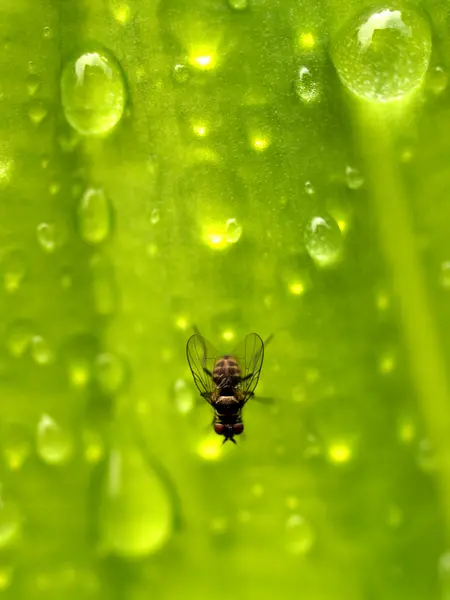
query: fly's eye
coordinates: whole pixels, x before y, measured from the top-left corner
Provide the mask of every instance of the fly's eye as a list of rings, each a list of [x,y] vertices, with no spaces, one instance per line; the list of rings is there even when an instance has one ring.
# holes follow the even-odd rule
[[[219,435],[223,435],[225,430],[225,425],[224,425],[220,423],[215,423],[214,425],[214,429],[215,433]]]
[[[237,423],[233,425],[233,434],[238,435],[242,433],[244,428],[244,427],[243,423]]]

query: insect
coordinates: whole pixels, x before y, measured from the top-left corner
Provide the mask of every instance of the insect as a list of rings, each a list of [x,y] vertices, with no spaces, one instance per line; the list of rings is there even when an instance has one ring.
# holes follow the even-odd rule
[[[196,385],[201,395],[214,409],[213,425],[215,433],[224,436],[223,444],[229,440],[236,444],[234,436],[239,435],[243,432],[244,428],[242,417],[242,410],[247,401],[253,396],[259,379],[264,357],[264,342],[257,333],[249,333],[233,352],[229,355],[221,355],[200,333],[196,333],[188,340],[186,349],[188,362]]]

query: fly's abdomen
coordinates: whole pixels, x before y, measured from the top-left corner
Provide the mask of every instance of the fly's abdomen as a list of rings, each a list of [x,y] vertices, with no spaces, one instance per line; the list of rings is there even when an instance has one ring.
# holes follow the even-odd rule
[[[213,374],[213,381],[220,387],[234,387],[239,383],[241,375],[240,367],[234,357],[228,356],[224,356],[215,363]]]

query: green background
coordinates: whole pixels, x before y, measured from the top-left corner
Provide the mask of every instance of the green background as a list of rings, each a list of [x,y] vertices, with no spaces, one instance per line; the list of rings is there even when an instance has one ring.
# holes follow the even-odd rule
[[[450,597],[450,405],[448,375],[450,340],[450,169],[450,108],[446,74],[450,59],[449,14],[445,1],[391,2],[389,26],[374,33],[370,52],[359,52],[355,36],[371,3],[354,0],[78,0],[4,0],[0,25],[0,393],[0,590],[8,599],[128,598],[251,600],[264,598],[423,600]],[[273,405],[250,402],[244,413],[246,431],[236,448],[212,434],[210,408],[198,398],[185,357],[186,342],[194,325],[224,353],[250,331],[274,338],[267,350],[258,392],[274,399]],[[92,79],[80,87],[74,65],[85,54],[105,59],[109,75],[91,65]],[[327,220],[320,236],[310,228],[316,218]],[[398,100],[386,96],[401,82]],[[400,29],[391,12],[406,19]]]

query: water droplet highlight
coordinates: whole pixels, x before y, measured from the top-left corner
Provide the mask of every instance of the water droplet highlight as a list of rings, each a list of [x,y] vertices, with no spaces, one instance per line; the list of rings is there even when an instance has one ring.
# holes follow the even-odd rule
[[[308,253],[315,262],[317,264],[324,267],[332,266],[340,260],[342,251],[342,235],[335,221],[330,217],[325,217],[314,216],[306,227],[304,236],[305,246]]]
[[[345,177],[348,188],[355,190],[359,189],[364,183],[364,178],[358,169],[354,168],[350,166],[346,166]]]
[[[35,125],[39,125],[43,121],[47,115],[47,109],[42,101],[35,100],[31,103],[29,107],[28,114],[30,119]]]
[[[302,65],[299,69],[295,83],[295,90],[301,101],[305,104],[311,104],[317,101],[320,96],[320,88],[316,78],[308,67]]]
[[[36,442],[37,452],[40,458],[49,465],[57,465],[62,464],[68,461],[72,453],[73,447],[72,439],[69,433],[65,430],[49,415],[43,414],[38,424]]]
[[[111,227],[111,209],[109,201],[102,189],[94,188],[90,188],[86,190],[81,199],[78,208],[78,216],[80,231],[83,238],[88,244],[99,244],[106,240],[110,233]]]
[[[174,385],[174,389],[175,405],[179,413],[183,414],[187,414],[193,409],[194,403],[194,397],[192,391],[183,379],[177,379]]]
[[[82,135],[91,136],[105,135],[111,132],[121,119],[125,108],[126,94],[122,72],[115,58],[110,53],[102,52],[88,52],[69,62],[65,67],[62,75],[61,84],[62,103],[65,116],[70,125]]]
[[[47,341],[40,335],[36,335],[31,338],[31,355],[35,363],[39,365],[47,365],[51,363],[54,358],[53,353]]]
[[[121,443],[116,445],[110,453],[102,497],[101,524],[103,547],[120,556],[134,558],[146,556],[155,552],[165,545],[171,535],[173,518],[171,503],[167,492],[158,474],[133,444]]]
[[[337,38],[332,49],[333,61],[343,84],[355,95],[368,101],[384,102],[399,99],[421,86],[429,65],[432,45],[430,28],[426,19],[420,12],[410,8],[395,9],[385,8],[370,13],[350,21]]]
[[[37,238],[39,243],[45,252],[51,253],[55,250],[56,244],[56,229],[54,224],[48,223],[40,223],[37,228]]]
[[[228,0],[229,6],[234,10],[239,11],[247,9],[249,4],[248,0]]]

